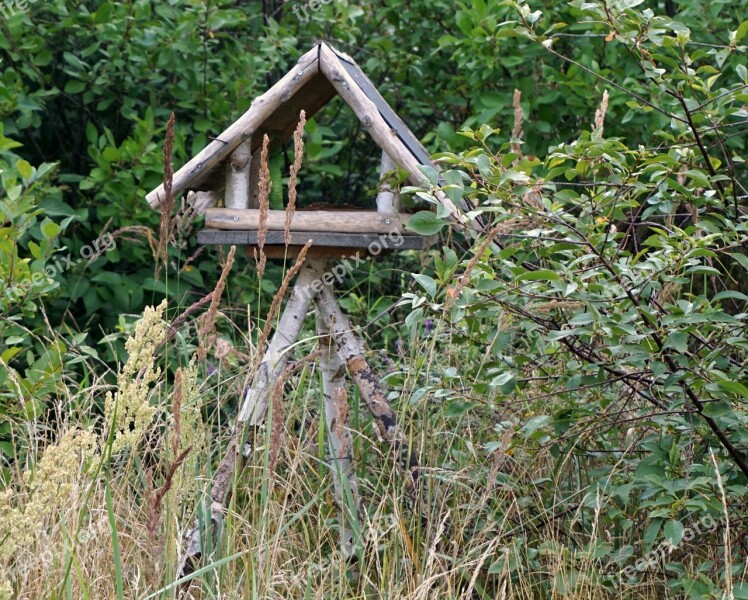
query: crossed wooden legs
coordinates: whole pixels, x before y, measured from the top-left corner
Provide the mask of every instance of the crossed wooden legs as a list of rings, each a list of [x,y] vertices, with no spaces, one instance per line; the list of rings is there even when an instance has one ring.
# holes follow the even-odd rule
[[[321,290],[313,294],[318,332],[322,349],[320,361],[322,376],[327,429],[331,448],[335,497],[341,511],[341,548],[347,558],[353,556],[360,505],[357,481],[352,461],[352,439],[345,423],[344,375],[347,368],[374,418],[379,438],[391,445],[403,464],[408,492],[414,500],[414,506],[418,506],[419,468],[416,456],[410,449],[397,425],[395,414],[387,402],[378,379],[364,359],[364,343],[354,332],[337,302],[330,286],[322,285]],[[302,268],[273,335],[238,414],[225,454],[216,471],[212,484],[209,533],[214,543],[223,520],[223,515],[232,491],[232,484],[253,449],[255,432],[262,425],[273,389],[286,365],[289,351],[297,339],[312,300],[310,290],[320,288],[325,262],[309,261]],[[180,557],[178,579],[187,576],[198,568],[202,556],[201,529],[198,522],[184,534],[184,548]]]

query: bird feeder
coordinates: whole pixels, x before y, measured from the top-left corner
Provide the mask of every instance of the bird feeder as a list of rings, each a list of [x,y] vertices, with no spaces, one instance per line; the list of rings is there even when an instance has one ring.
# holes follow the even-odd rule
[[[402,212],[397,191],[381,183],[374,207],[360,210],[296,211],[290,223],[290,238],[285,240],[286,211],[267,210],[263,250],[269,258],[293,256],[311,239],[311,244],[272,337],[252,377],[252,383],[240,407],[227,453],[216,471],[212,491],[211,518],[216,531],[222,520],[235,470],[251,454],[255,432],[262,426],[272,391],[282,373],[310,306],[314,305],[321,352],[320,365],[337,500],[340,506],[342,551],[349,557],[354,553],[357,514],[352,514],[340,490],[350,490],[358,508],[357,484],[352,466],[350,430],[336,421],[335,400],[345,386],[344,371],[348,371],[375,420],[378,436],[391,446],[404,468],[409,491],[418,500],[419,478],[418,463],[401,430],[378,380],[364,358],[364,345],[340,307],[333,292],[330,259],[364,253],[372,256],[385,235],[397,233],[397,250],[427,248],[433,239],[410,233],[404,228],[410,216]],[[434,168],[424,147],[391,108],[352,58],[323,43],[317,43],[284,77],[251,104],[250,109],[174,174],[171,186],[175,197],[189,191],[193,204],[204,209],[206,228],[198,233],[199,244],[258,246],[261,214],[258,204],[259,156],[264,135],[287,141],[293,134],[302,110],[310,118],[337,94],[350,107],[381,150],[380,175],[398,168],[406,172],[415,186],[425,182],[424,167]],[[198,525],[186,533],[181,574],[190,572],[202,554]],[[446,195],[436,196],[455,221],[466,222]],[[157,209],[166,196],[163,184],[146,196],[151,206]]]

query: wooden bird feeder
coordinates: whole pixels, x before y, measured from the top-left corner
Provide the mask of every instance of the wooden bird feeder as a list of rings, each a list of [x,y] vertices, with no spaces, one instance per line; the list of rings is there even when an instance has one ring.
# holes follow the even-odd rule
[[[336,403],[345,395],[345,370],[351,376],[374,419],[379,437],[390,445],[404,469],[408,489],[418,508],[420,479],[416,451],[411,448],[380,385],[365,358],[364,344],[340,307],[333,292],[330,259],[359,253],[380,254],[383,236],[394,233],[400,242],[395,249],[423,249],[433,241],[429,238],[407,233],[404,226],[410,216],[402,213],[397,192],[380,183],[375,210],[337,211],[296,211],[291,222],[288,248],[284,242],[285,211],[268,210],[263,250],[268,257],[292,256],[311,239],[312,244],[276,325],[276,329],[254,371],[251,384],[240,407],[225,456],[216,469],[211,490],[211,519],[214,535],[220,528],[236,471],[252,453],[254,436],[263,424],[271,395],[282,375],[310,307],[314,306],[321,353],[319,360],[336,497],[341,509],[341,547],[346,556],[354,557],[358,516],[343,499],[343,490],[352,495],[357,513],[359,504],[350,430],[338,422]],[[432,165],[427,152],[351,58],[319,42],[273,87],[255,100],[243,115],[173,175],[172,188],[175,197],[189,191],[194,206],[205,208],[207,228],[198,234],[198,243],[257,246],[260,215],[258,204],[259,159],[263,135],[286,141],[293,135],[302,109],[310,118],[337,94],[347,103],[382,150],[381,175],[397,168],[404,170],[416,186],[427,180],[421,168]],[[190,573],[202,558],[201,530],[198,522],[185,535],[179,574]],[[469,222],[446,195],[436,191],[435,196],[459,225]],[[166,197],[163,184],[146,196],[151,206],[156,209]],[[224,208],[216,207],[222,197]],[[379,252],[372,249],[379,242]]]
[[[198,233],[198,244],[231,244],[252,247],[257,245],[260,214],[258,203],[259,158],[263,137],[266,133],[271,139],[285,141],[292,136],[302,109],[309,119],[338,94],[348,104],[382,151],[380,176],[397,168],[408,173],[410,181],[417,185],[426,179],[420,167],[433,166],[424,147],[391,108],[353,59],[324,43],[319,43],[300,58],[297,65],[268,91],[256,99],[242,116],[174,174],[172,186],[174,197],[190,191],[193,205],[205,208],[206,228]],[[309,240],[314,241],[307,258],[335,258],[367,250],[384,234],[396,232],[403,236],[396,249],[424,249],[434,242],[434,238],[407,233],[404,226],[410,216],[401,212],[399,195],[383,182],[376,198],[376,206],[369,210],[295,211],[290,227],[290,241],[287,249],[284,240],[285,210],[269,210],[263,251],[270,258],[292,256]],[[152,207],[158,208],[165,195],[163,184],[148,194],[147,199]],[[223,208],[217,207],[222,197]]]

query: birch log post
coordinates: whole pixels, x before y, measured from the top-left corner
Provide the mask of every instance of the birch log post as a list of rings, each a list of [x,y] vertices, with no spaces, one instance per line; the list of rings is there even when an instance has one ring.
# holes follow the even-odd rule
[[[310,285],[322,275],[322,265],[314,260],[302,266],[295,284],[278,323],[274,334],[256,371],[235,423],[223,458],[216,469],[211,488],[210,534],[214,541],[222,523],[225,506],[230,498],[235,474],[243,465],[246,459],[251,453],[256,429],[262,424],[274,385],[286,366],[289,350],[297,340],[311,301],[307,291]],[[180,557],[178,578],[188,575],[198,568],[202,555],[201,532],[198,521],[184,534],[184,548]]]
[[[224,199],[224,204],[226,208],[233,209],[249,209],[250,181],[251,139],[247,139],[238,146],[232,153],[226,165],[226,183]]]
[[[321,350],[320,361],[320,368],[322,375],[325,413],[328,437],[330,441],[330,450],[335,497],[340,513],[340,527],[341,549],[347,560],[354,556],[355,546],[354,531],[359,530],[360,502],[357,479],[353,463],[353,452],[352,437],[347,424],[347,406],[345,388],[345,365],[337,351],[323,315],[317,310],[316,322]]]
[[[399,194],[393,191],[390,183],[383,179],[385,174],[396,169],[396,164],[388,154],[383,150],[380,167],[380,189],[376,198],[377,212],[384,213],[396,213],[401,211]]]
[[[411,215],[388,212],[361,210],[335,211],[317,210],[312,211],[298,210],[294,213],[290,231],[318,232],[323,233],[387,233],[395,231],[406,234],[405,226]],[[286,210],[267,210],[264,215],[260,210],[248,209],[211,208],[206,211],[206,228],[224,230],[244,230],[257,231],[262,224],[269,231],[284,231],[286,226]]]
[[[397,424],[396,416],[386,399],[378,378],[369,366],[364,357],[364,345],[362,340],[356,335],[347,318],[336,301],[332,288],[324,284],[321,290],[315,294],[314,302],[319,313],[329,329],[338,348],[338,352],[357,386],[362,397],[375,420],[378,437],[390,445],[401,462],[406,475],[406,490],[413,501],[415,510],[424,516],[420,501],[420,472],[418,460],[414,449],[410,448]]]

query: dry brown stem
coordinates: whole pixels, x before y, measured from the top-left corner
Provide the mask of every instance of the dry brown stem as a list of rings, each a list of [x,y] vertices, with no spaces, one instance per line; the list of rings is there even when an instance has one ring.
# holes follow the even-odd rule
[[[163,171],[165,197],[160,206],[160,218],[159,237],[157,250],[156,273],[155,277],[157,280],[160,273],[161,265],[166,266],[167,262],[167,250],[169,238],[171,215],[174,205],[174,197],[172,191],[173,174],[172,159],[174,136],[175,114],[172,112],[167,123],[163,151],[164,162]]]
[[[278,314],[281,303],[287,291],[291,281],[301,268],[306,259],[306,255],[312,244],[312,240],[309,240],[301,250],[293,266],[287,271],[279,288],[272,300],[270,309],[268,312],[267,318],[258,342],[258,356],[264,353],[265,346],[270,334],[270,329]]]
[[[514,121],[511,137],[510,151],[518,156],[514,161],[517,165],[522,154],[520,142],[523,137],[522,120],[523,122],[523,113],[521,105],[521,91],[515,88],[513,97]]]
[[[268,230],[267,223],[267,219],[269,208],[269,195],[272,187],[272,183],[269,170],[268,158],[269,148],[269,138],[266,133],[263,138],[263,143],[260,158],[260,167],[258,187],[258,202],[260,213],[260,220],[258,232],[257,249],[255,249],[255,258],[257,262],[258,274],[258,279],[262,279],[266,263],[266,257],[264,251],[265,238]]]
[[[290,238],[290,230],[291,224],[296,207],[297,189],[296,190],[298,175],[302,164],[304,147],[303,136],[304,128],[306,121],[305,112],[303,109],[300,113],[300,119],[293,136],[294,140],[294,161],[290,168],[289,185],[289,193],[288,204],[286,208],[284,236],[285,245],[288,246]]]
[[[227,278],[233,264],[236,247],[231,246],[216,287],[211,295],[210,305],[207,311],[200,319],[200,324],[198,334],[198,357],[201,361],[205,359],[209,350],[213,346],[215,334],[215,319],[221,297],[225,288]]]

